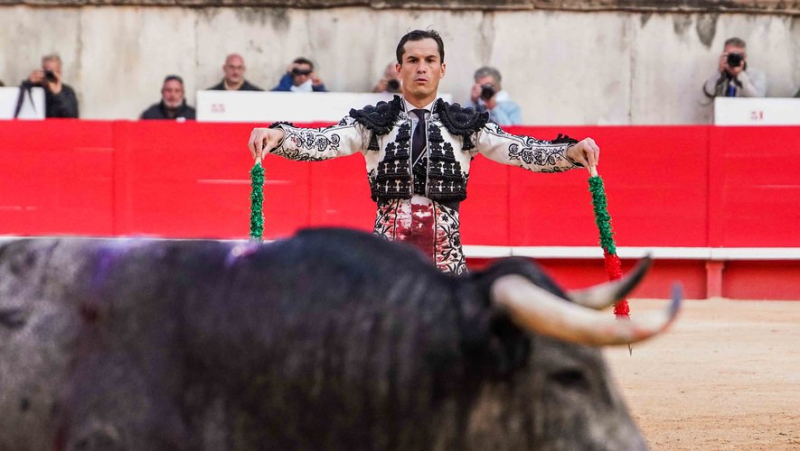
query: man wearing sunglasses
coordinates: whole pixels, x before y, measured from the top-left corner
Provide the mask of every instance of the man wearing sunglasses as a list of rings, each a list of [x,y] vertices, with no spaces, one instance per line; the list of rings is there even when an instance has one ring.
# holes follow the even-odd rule
[[[292,62],[288,69],[286,74],[282,77],[279,83],[272,91],[309,92],[327,92],[325,85],[319,77],[314,71],[314,66],[311,61],[303,57],[299,57]]]

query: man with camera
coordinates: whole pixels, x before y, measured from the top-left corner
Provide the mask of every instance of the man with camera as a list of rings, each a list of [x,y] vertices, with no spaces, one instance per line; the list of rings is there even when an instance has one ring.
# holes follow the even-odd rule
[[[709,98],[720,97],[765,97],[767,89],[767,81],[764,73],[748,67],[745,41],[735,36],[725,41],[724,50],[719,60],[717,72],[706,81],[703,87],[704,94]]]
[[[238,54],[234,53],[227,56],[223,66],[224,78],[220,83],[208,89],[210,90],[229,91],[262,91],[264,90],[250,83],[243,77],[246,69],[243,57]]]
[[[397,94],[401,93],[401,81],[394,62],[392,62],[387,65],[383,76],[373,90],[374,93],[384,93]]]
[[[314,64],[308,59],[300,57],[295,59],[289,67],[286,74],[281,79],[278,85],[270,91],[308,92],[328,92],[320,77],[314,71]]]
[[[471,103],[479,112],[488,111],[490,120],[500,125],[514,125],[522,123],[521,110],[519,106],[514,102],[510,100],[507,92],[503,90],[501,85],[502,77],[498,70],[492,67],[485,66],[477,70],[474,75],[474,83],[471,93]]]
[[[78,118],[78,102],[74,89],[63,82],[61,73],[62,63],[59,54],[51,54],[42,57],[42,68],[33,70],[28,79],[21,84],[20,98],[33,87],[42,87],[45,91],[45,118]]]

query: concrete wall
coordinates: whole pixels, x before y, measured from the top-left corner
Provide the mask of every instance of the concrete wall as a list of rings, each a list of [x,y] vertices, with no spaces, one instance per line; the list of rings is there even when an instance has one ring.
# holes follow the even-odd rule
[[[199,8],[114,6],[67,8],[0,6],[0,79],[10,86],[27,77],[43,53],[59,52],[65,62],[64,77],[79,93],[81,117],[101,119],[136,118],[141,111],[158,100],[161,81],[167,73],[178,73],[186,79],[189,103],[194,103],[194,90],[210,87],[221,79],[224,56],[233,51],[242,53],[248,65],[247,79],[267,89],[273,86],[294,56],[312,56],[329,89],[337,91],[369,91],[387,63],[393,59],[397,39],[408,30],[433,26],[445,39],[448,71],[440,89],[461,102],[468,97],[473,69],[485,64],[496,65],[503,73],[505,87],[522,106],[526,124],[678,124],[709,123],[712,112],[699,87],[713,73],[725,38],[735,35],[748,41],[749,64],[768,73],[769,97],[792,96],[800,84],[800,29],[790,15],[613,12],[515,11],[376,10],[369,8],[297,9],[267,8]]]

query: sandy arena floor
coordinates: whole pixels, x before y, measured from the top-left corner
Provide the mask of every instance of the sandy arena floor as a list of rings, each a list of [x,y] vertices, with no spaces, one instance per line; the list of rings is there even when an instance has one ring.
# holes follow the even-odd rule
[[[608,348],[605,353],[613,374],[627,401],[632,414],[654,450],[800,450],[800,302],[714,300],[710,301],[685,301],[679,319],[666,334],[635,346],[630,357],[627,348]],[[665,301],[635,300],[631,301],[631,314],[666,307]]]

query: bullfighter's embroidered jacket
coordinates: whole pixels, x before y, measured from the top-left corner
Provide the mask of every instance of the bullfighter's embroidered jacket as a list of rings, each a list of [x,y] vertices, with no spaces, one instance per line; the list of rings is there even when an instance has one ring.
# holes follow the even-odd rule
[[[364,156],[372,197],[379,205],[374,232],[387,238],[413,242],[427,252],[430,243],[432,256],[440,268],[457,273],[464,272],[466,268],[458,230],[458,202],[467,198],[467,186],[471,160],[478,154],[500,163],[517,166],[536,172],[563,172],[579,166],[566,157],[566,149],[577,141],[565,137],[550,141],[508,134],[498,125],[488,121],[488,114],[437,99],[426,123],[426,151],[421,162],[424,168],[412,167],[412,121],[401,98],[396,95],[393,100],[358,110],[354,109],[336,125],[318,129],[297,128],[287,123],[275,123],[270,127],[283,129],[285,136],[280,145],[270,152],[289,159],[301,161],[319,161],[359,153]],[[411,223],[425,217],[419,209],[427,209],[431,224],[426,237],[411,236],[407,233]]]

